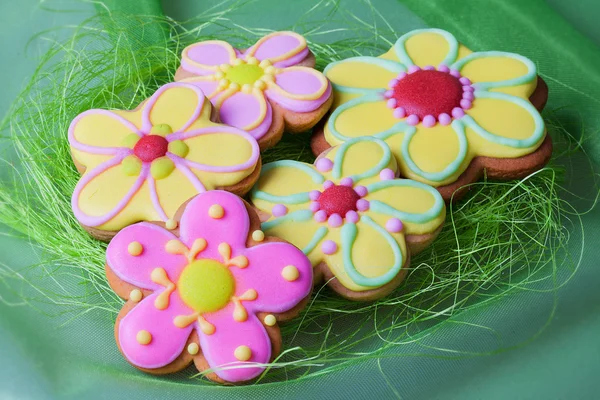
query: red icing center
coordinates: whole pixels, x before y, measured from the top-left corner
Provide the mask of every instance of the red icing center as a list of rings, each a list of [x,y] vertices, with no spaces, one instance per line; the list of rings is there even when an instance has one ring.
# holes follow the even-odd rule
[[[326,212],[328,217],[329,216],[336,213],[343,217],[349,211],[357,211],[356,203],[361,197],[350,187],[339,185],[333,185],[322,192],[318,200],[320,208]]]
[[[168,141],[164,137],[157,135],[146,135],[139,140],[135,145],[133,150],[135,155],[144,162],[150,162],[157,158],[164,156],[167,152],[168,148]]]
[[[455,107],[460,107],[460,103],[463,93],[462,85],[458,79],[448,73],[432,70],[419,70],[400,79],[393,89],[393,93],[392,98],[396,99],[397,103],[397,107],[403,107],[406,111],[406,115],[416,114],[421,120],[426,116],[429,115],[436,117],[443,113],[450,115]]]

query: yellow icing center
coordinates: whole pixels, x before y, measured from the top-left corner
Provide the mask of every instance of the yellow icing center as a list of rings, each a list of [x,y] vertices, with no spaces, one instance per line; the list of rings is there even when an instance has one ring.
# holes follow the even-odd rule
[[[188,265],[181,274],[177,285],[179,293],[184,303],[199,313],[213,312],[221,309],[229,303],[235,291],[235,281],[233,276],[226,266],[216,261],[208,259],[203,259],[192,262]]]
[[[239,84],[240,86],[246,84],[252,84],[258,80],[264,73],[263,69],[260,66],[251,64],[240,64],[232,67],[225,72],[225,78],[231,82]]]

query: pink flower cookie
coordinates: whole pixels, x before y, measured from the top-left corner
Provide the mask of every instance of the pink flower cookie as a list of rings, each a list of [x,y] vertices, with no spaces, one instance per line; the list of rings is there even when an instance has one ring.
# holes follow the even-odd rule
[[[277,321],[293,318],[303,306],[310,293],[313,279],[310,262],[304,254],[294,246],[273,237],[265,237],[257,216],[245,202],[233,194],[215,190],[197,195],[181,209],[179,228],[171,231],[154,224],[142,222],[128,227],[119,232],[110,243],[107,250],[107,275],[110,285],[118,295],[128,300],[117,319],[115,333],[118,346],[129,363],[147,372],[158,374],[175,372],[194,362],[199,371],[208,371],[207,378],[220,382],[240,382],[253,379],[264,371],[264,364],[270,362],[279,352],[281,341]]]
[[[371,137],[354,138],[323,153],[313,165],[287,160],[266,164],[257,183],[251,191],[251,202],[266,217],[262,227],[265,232],[282,238],[299,247],[310,259],[315,269],[315,281],[324,277],[330,287],[344,297],[354,300],[372,300],[386,295],[400,284],[407,272],[410,255],[422,250],[433,241],[441,229],[445,218],[445,206],[441,195],[433,188],[422,183],[406,179],[397,179],[398,166],[391,150],[385,142]]]
[[[196,194],[213,189],[224,189],[240,195],[245,194],[257,180],[260,169],[260,150],[254,138],[244,131],[210,121],[212,105],[197,87],[186,83],[170,83],[159,88],[157,92],[133,111],[109,110],[89,110],[76,117],[70,125],[68,136],[73,159],[78,170],[83,174],[73,192],[72,207],[76,218],[95,238],[108,241],[119,229],[139,221],[161,221],[173,226],[172,218],[181,205]]]
[[[217,109],[220,121],[227,124],[247,131],[258,140],[261,149],[274,146],[280,139],[284,129],[292,133],[303,132],[313,127],[328,110],[332,102],[331,86],[323,74],[314,69],[315,60],[303,36],[292,32],[275,32],[261,38],[256,44],[244,51],[236,49],[226,42],[215,40],[196,43],[184,49],[182,54],[181,65],[175,76],[175,80],[188,82],[200,87]]]

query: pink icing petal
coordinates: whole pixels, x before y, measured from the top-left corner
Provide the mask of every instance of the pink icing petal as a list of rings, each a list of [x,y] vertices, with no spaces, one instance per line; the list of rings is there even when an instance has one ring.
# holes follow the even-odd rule
[[[268,89],[264,92],[270,101],[276,103],[283,108],[290,111],[300,113],[313,111],[317,109],[327,101],[331,95],[332,91],[332,87],[328,82],[325,92],[318,98],[314,100],[301,100],[290,98],[290,95],[276,89]]]
[[[219,190],[211,190],[198,195],[191,200],[187,205],[180,221],[180,233],[182,242],[190,247],[196,238],[203,238],[207,240],[208,245],[202,253],[202,257],[221,259],[218,249],[219,244],[225,242],[229,244],[232,249],[236,247],[244,248],[249,228],[249,219],[246,208],[241,199],[230,193]],[[222,218],[216,219],[209,216],[209,208],[216,204],[224,208],[224,214]]]
[[[328,221],[328,225],[331,227],[338,227],[342,225],[343,223],[343,219],[339,214],[335,213],[331,215],[330,214]]]
[[[291,69],[284,69],[282,73],[277,74],[275,77],[275,83],[284,91],[292,95],[305,95],[312,96],[323,92],[328,84],[326,80],[319,80],[324,77],[321,73],[313,69],[305,67],[298,67]]]
[[[258,124],[257,128],[253,128],[253,135],[256,139],[262,137],[269,129],[271,124],[265,124],[259,129],[260,125],[267,119],[272,120],[272,115],[271,107],[268,107],[267,112],[261,116],[261,103],[266,101],[262,93],[258,94],[259,98],[254,93],[248,94],[239,91],[223,101],[219,109],[219,115],[222,122],[228,125],[245,130],[252,124]]]
[[[357,194],[362,197],[366,196],[368,192],[368,190],[365,186],[359,185],[361,186],[356,186],[354,189]]]
[[[252,379],[264,371],[264,366],[238,368],[254,363],[267,364],[271,357],[271,341],[262,324],[253,313],[248,313],[247,321],[239,322],[232,319],[233,307],[231,302],[229,306],[215,313],[205,315],[206,319],[216,327],[214,334],[207,335],[198,330],[203,355],[211,368],[216,369],[215,373],[221,378],[230,382],[237,382]],[[251,351],[251,358],[246,362],[241,362],[236,359],[234,353],[238,346],[248,346]],[[245,302],[246,307],[250,302]]]
[[[184,49],[183,56],[187,55],[191,62],[187,62],[183,57],[181,65],[184,70],[200,75],[210,74],[215,72],[214,68],[206,68],[217,66],[223,64],[230,64],[236,57],[235,51],[231,45],[223,41],[207,41],[194,44]]]
[[[340,182],[341,185],[350,187],[354,184],[353,179],[349,177],[344,177],[346,178],[342,178]]]
[[[154,124],[164,123],[164,121],[159,120],[153,121],[153,108],[160,97],[166,92],[175,88],[185,88],[194,92],[197,97],[197,104],[194,110],[185,123],[181,126],[171,126],[173,132],[183,132],[198,119],[204,103],[206,100],[204,95],[200,88],[192,84],[180,82],[173,82],[162,86],[153,94],[143,106],[142,115],[142,124],[141,131],[148,134]]]
[[[102,115],[113,119],[125,126],[128,130],[141,136],[142,135],[134,124],[117,114],[108,110],[95,109],[84,112],[78,115],[71,123],[68,130],[68,138],[70,146],[78,150],[93,154],[114,155],[122,151],[120,147],[105,147],[97,145],[88,145],[77,140],[74,133],[76,126],[84,119],[96,115]]]
[[[333,162],[329,159],[325,157],[322,157],[317,160],[315,165],[318,171],[322,172],[326,172],[330,171],[333,167]]]
[[[193,85],[199,88],[203,92],[206,97],[215,96],[218,89],[219,82],[216,80],[206,80],[204,79],[200,80],[192,79],[185,82]]]
[[[397,107],[393,112],[393,116],[398,119],[402,119],[402,118],[406,117],[406,112],[404,108],[402,107]]]
[[[128,149],[120,154],[107,161],[104,162],[93,169],[88,173],[84,174],[75,187],[72,198],[71,203],[74,214],[80,223],[93,227],[101,225],[109,221],[117,215],[129,202],[142,186],[149,172],[150,167],[150,163],[143,163],[140,174],[132,186],[126,194],[111,210],[104,214],[99,216],[91,216],[84,213],[79,206],[79,202],[81,193],[87,184],[100,175],[109,169],[118,166],[126,155],[132,152]]]
[[[356,206],[359,211],[366,211],[368,210],[370,206],[369,201],[368,201],[364,199],[361,199],[357,200]]]
[[[321,194],[321,192],[317,190],[314,190],[309,193],[309,198],[314,201],[318,200]]]
[[[118,232],[109,244],[106,253],[107,263],[111,270],[122,280],[140,288],[152,290],[159,290],[163,287],[153,282],[150,277],[152,271],[158,266],[165,269],[171,281],[176,281],[181,271],[187,264],[186,258],[182,255],[173,255],[165,252],[165,246],[168,241],[178,238],[171,232],[156,225],[145,222],[141,222],[127,227]],[[139,242],[143,248],[141,255],[133,256],[128,251],[128,246],[133,242]]]
[[[327,219],[327,214],[325,210],[318,210],[314,215],[315,222],[316,221],[321,223],[326,221]]]
[[[292,66],[297,64],[306,58],[309,54],[309,50],[305,42],[300,41],[296,34],[285,32],[276,32],[266,36],[245,52],[245,56],[252,56],[260,60],[271,59],[269,60],[278,59],[272,64],[280,68]],[[287,54],[283,60],[281,57]]]
[[[388,168],[386,168],[382,170],[379,175],[381,180],[390,180],[395,178],[395,172],[392,170]]]
[[[313,273],[310,261],[301,251],[291,244],[280,242],[260,244],[244,250],[239,253],[245,255],[249,262],[246,268],[234,268],[230,269],[236,279],[236,295],[242,295],[246,290],[253,289],[259,293],[256,301],[243,302],[248,311],[280,313],[290,310],[309,294],[312,287]],[[298,279],[291,281],[284,279],[281,272],[288,265],[295,266],[299,273]],[[235,250],[232,255],[236,255]]]
[[[351,210],[346,213],[345,217],[347,221],[352,223],[356,223],[358,222],[360,218],[357,212],[352,210]]]
[[[450,124],[452,120],[451,116],[445,113],[443,113],[438,116],[438,119],[440,123],[440,124],[446,126]]]
[[[238,135],[246,139],[252,148],[252,152],[250,157],[248,160],[241,164],[230,166],[220,166],[205,164],[203,164],[186,159],[185,162],[187,166],[203,171],[214,172],[234,172],[244,170],[255,166],[259,158],[260,150],[257,141],[245,131],[233,127],[225,126],[217,126],[198,129],[183,133],[174,133],[168,136],[169,141],[179,140],[183,140],[202,135],[208,135],[216,133],[226,133]]]
[[[169,364],[181,354],[194,325],[193,324],[185,328],[178,328],[173,323],[173,319],[179,315],[188,315],[192,312],[181,300],[176,291],[169,296],[169,307],[163,310],[158,310],[154,305],[155,298],[160,294],[159,290],[145,299],[124,316],[118,327],[118,339],[120,347],[127,360],[138,367],[147,368],[159,368]],[[136,339],[137,333],[142,330],[146,330],[152,335],[152,341],[146,345],[139,344]]]

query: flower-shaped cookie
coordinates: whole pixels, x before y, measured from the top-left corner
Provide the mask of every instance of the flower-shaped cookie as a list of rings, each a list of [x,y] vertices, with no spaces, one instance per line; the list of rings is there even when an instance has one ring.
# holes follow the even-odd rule
[[[317,154],[329,146],[338,144],[358,136],[373,136],[388,142],[399,164],[401,175],[438,187],[455,183],[476,157],[493,158],[501,167],[489,166],[488,175],[500,178],[515,178],[544,165],[538,160],[532,165],[524,165],[528,159],[515,163],[515,158],[522,158],[536,151],[544,142],[546,135],[545,125],[539,113],[529,100],[537,85],[536,67],[529,59],[516,54],[494,51],[473,53],[462,45],[448,32],[436,29],[411,31],[399,39],[389,52],[379,57],[354,57],[328,65],[324,73],[333,83],[337,101],[324,130],[313,139],[313,149]],[[478,179],[476,173],[472,173],[462,184]]]
[[[169,221],[182,204],[197,193],[220,187],[241,195],[247,192],[258,177],[260,166],[259,148],[255,140],[246,132],[209,121],[212,105],[197,87],[183,83],[172,83],[161,87],[157,92],[134,111],[89,110],[75,118],[69,127],[69,140],[73,158],[79,170],[84,172],[74,191],[72,205],[76,218],[93,235],[101,239],[109,239],[120,229],[137,221]]]
[[[270,216],[262,226],[265,232],[282,238],[301,248],[316,269],[315,276],[336,277],[328,283],[337,292],[350,299],[370,300],[387,294],[401,282],[408,266],[407,242],[413,253],[421,250],[434,239],[444,222],[445,206],[441,195],[433,188],[421,183],[405,179],[396,179],[397,164],[388,146],[380,139],[365,137],[350,140],[319,157],[314,165],[293,161],[279,161],[264,165],[259,179],[251,193],[251,201],[260,211]]]
[[[284,127],[289,132],[302,132],[314,126],[328,110],[332,100],[330,84],[320,71],[313,69],[315,61],[307,46],[306,40],[300,35],[293,32],[275,32],[261,38],[256,44],[244,51],[237,50],[226,42],[217,40],[200,42],[183,49],[181,65],[175,76],[175,80],[189,82],[200,87],[218,111],[221,122],[247,131],[258,140],[262,149],[275,145],[281,137]]]
[[[242,200],[231,193],[216,190],[199,194],[186,205],[179,223],[178,235],[154,224],[142,222],[125,228],[114,237],[107,248],[107,276],[111,285],[120,296],[129,300],[117,318],[116,337],[121,352],[132,365],[151,373],[167,373],[183,369],[193,360],[199,370],[214,369],[207,377],[218,381],[237,382],[252,379],[265,370],[263,364],[272,360],[278,351],[281,339],[276,324],[277,320],[290,318],[300,310],[298,306],[309,294],[312,287],[312,270],[310,262],[302,252],[288,243],[265,237],[260,228],[258,218]]]

